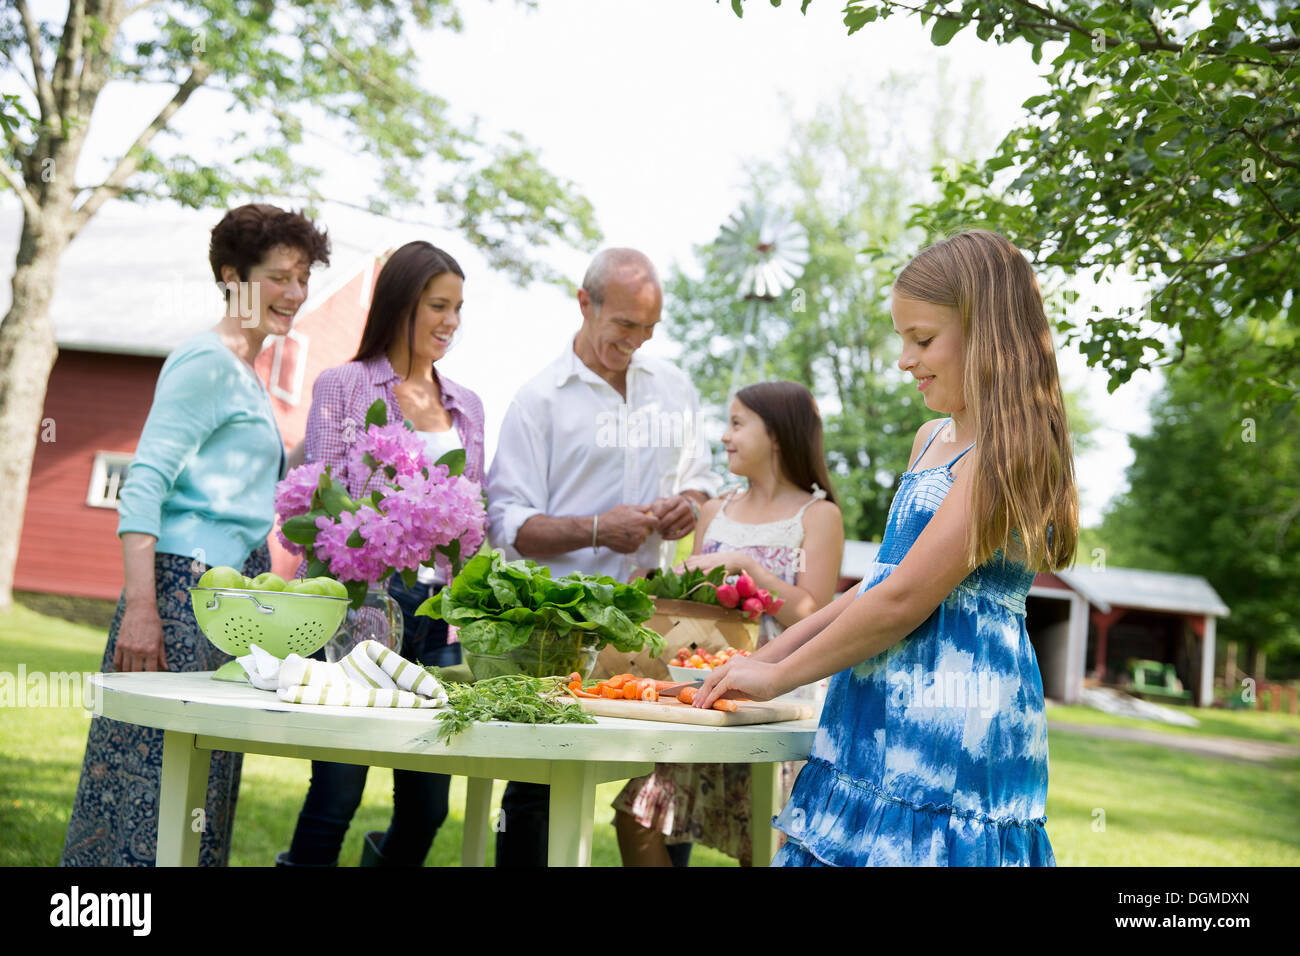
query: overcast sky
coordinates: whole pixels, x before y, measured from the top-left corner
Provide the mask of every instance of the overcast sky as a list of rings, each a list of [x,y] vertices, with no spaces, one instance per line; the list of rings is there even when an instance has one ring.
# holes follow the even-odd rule
[[[743,164],[778,153],[789,131],[786,101],[801,118],[845,90],[870,101],[890,72],[932,73],[939,57],[947,58],[949,81],[959,86],[982,82],[981,110],[995,139],[1021,117],[1020,103],[1044,86],[1025,46],[993,47],[964,32],[945,48],[934,48],[916,18],[898,16],[848,37],[840,18],[841,0],[816,0],[804,17],[793,0],[777,10],[755,0],[738,21],[727,4],[698,0],[545,0],[532,13],[505,1],[463,0],[465,30],[418,39],[421,75],[427,87],[448,100],[457,116],[480,116],[486,138],[510,129],[523,133],[552,171],[573,181],[594,207],[608,244],[641,247],[666,271],[672,262],[689,263],[692,246],[711,240],[742,198]],[[424,237],[454,253],[467,271],[465,325],[444,371],[482,394],[488,414],[488,450],[515,387],[563,349],[581,321],[575,304],[550,287],[521,290],[489,272],[482,259],[451,231],[399,225],[334,207],[325,222],[346,257]],[[1060,362],[1066,382],[1084,387],[1099,421],[1099,449],[1078,461],[1084,525],[1095,524],[1106,501],[1122,486],[1129,431],[1145,431],[1153,376],[1142,376],[1110,397],[1102,374],[1086,371],[1077,353],[1061,351]],[[100,98],[78,181],[95,183],[172,91],[114,84]],[[177,116],[187,147],[198,148],[226,123],[221,98],[202,93]],[[347,143],[326,137],[311,139],[312,161],[331,170],[330,188],[345,197],[357,170]],[[166,216],[167,225],[191,244],[213,214]],[[572,253],[551,258],[580,280],[586,256]],[[645,349],[671,358],[673,345],[658,334]],[[197,253],[191,280],[205,281],[206,259]],[[65,321],[89,321],[84,309],[64,308]],[[929,131],[928,118],[921,114],[916,128]]]

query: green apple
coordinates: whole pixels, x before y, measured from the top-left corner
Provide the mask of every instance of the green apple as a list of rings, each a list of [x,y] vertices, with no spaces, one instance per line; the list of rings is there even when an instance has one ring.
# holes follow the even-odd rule
[[[317,578],[291,580],[284,589],[288,592],[300,594],[313,595],[323,595],[327,593],[324,587]]]
[[[226,566],[217,566],[209,569],[200,577],[197,586],[204,588],[246,589],[245,578],[237,569]]]
[[[278,575],[272,572],[266,572],[253,579],[249,587],[254,590],[271,591],[284,591],[286,588],[286,583],[284,579]]]
[[[340,598],[348,598],[349,594],[345,585],[334,578],[326,577],[320,577],[315,580],[320,582],[325,589],[322,593],[328,596]]]

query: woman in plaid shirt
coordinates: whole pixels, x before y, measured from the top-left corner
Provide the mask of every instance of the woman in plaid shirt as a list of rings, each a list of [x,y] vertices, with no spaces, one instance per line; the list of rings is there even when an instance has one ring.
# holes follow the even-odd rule
[[[466,451],[466,477],[482,484],[484,465],[484,413],[478,395],[440,375],[435,365],[445,354],[460,323],[464,275],[454,258],[425,241],[402,245],[385,264],[377,280],[360,346],[353,361],[321,373],[315,385],[305,438],[306,462],[325,462],[356,498],[369,474],[348,474],[347,459],[353,442],[364,432],[366,411],[379,397],[386,401],[390,421],[409,420],[428,445],[433,460],[458,447]],[[293,866],[335,866],[346,831],[361,799],[368,767],[312,761],[312,781],[288,852],[279,854],[277,864]],[[361,865],[421,865],[447,812],[449,776],[394,769],[394,813],[388,831],[366,833]],[[448,637],[446,623],[413,615],[416,608],[448,581],[449,568],[441,563],[437,571],[421,567],[418,586],[411,589],[395,574],[387,587],[404,612],[403,656],[427,665],[449,666],[460,662],[460,646]]]

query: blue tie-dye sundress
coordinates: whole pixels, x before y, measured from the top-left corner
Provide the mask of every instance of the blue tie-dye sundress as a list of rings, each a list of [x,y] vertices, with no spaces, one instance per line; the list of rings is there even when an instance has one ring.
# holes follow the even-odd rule
[[[773,823],[789,837],[772,865],[872,866],[877,865],[1056,865],[1044,824],[1049,756],[1041,677],[1025,626],[1025,598],[1034,576],[1022,564],[1005,563],[1000,552],[966,578],[920,627],[884,652],[832,677],[810,759],[797,780],[789,802]],[[969,448],[946,465],[905,473],[891,506],[884,541],[858,595],[890,576],[953,486],[952,466]]]

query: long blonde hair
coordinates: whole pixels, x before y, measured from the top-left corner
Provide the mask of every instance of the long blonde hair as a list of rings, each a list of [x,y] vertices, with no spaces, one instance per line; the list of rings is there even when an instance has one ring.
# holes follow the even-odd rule
[[[1053,342],[1036,280],[1022,253],[1004,237],[988,230],[970,230],[938,242],[921,251],[895,278],[893,294],[959,310],[963,333],[963,398],[974,429],[971,499],[973,519],[967,554],[973,567],[987,562],[997,550],[1035,571],[1060,569],[1073,564],[1078,536],[1078,500],[1070,438]]]

